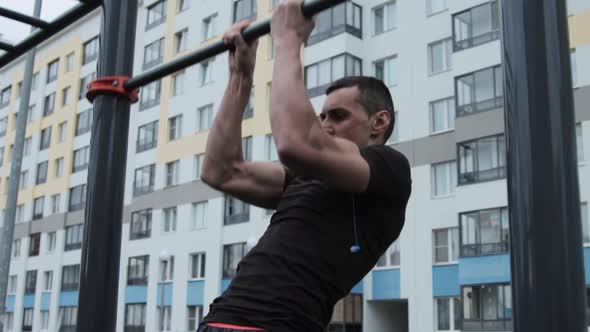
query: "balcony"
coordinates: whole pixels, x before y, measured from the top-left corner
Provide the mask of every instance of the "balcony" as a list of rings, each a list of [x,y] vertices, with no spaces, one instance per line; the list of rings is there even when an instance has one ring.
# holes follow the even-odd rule
[[[462,331],[512,331],[512,320],[463,320]]]

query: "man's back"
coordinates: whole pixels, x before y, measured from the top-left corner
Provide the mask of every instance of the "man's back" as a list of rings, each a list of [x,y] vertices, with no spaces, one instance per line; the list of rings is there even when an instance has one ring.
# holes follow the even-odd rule
[[[272,331],[323,331],[331,317],[334,304],[351,290],[375,264],[381,255],[398,236],[404,223],[406,206],[411,190],[409,165],[406,158],[398,152],[386,146],[372,146],[361,149],[361,153],[371,167],[371,179],[366,192],[353,195],[332,189],[320,181],[288,174],[284,193],[268,228],[257,244],[240,262],[236,276],[224,294],[213,302],[205,322],[227,322],[239,325],[256,326]],[[350,247],[357,243],[362,249],[356,253],[351,252]]]

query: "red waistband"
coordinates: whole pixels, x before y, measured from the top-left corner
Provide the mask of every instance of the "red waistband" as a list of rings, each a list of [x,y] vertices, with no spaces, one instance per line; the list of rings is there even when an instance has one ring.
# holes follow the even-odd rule
[[[230,324],[220,323],[207,323],[208,326],[222,328],[234,329],[238,330],[257,331],[264,331],[264,329],[253,327],[242,326]]]

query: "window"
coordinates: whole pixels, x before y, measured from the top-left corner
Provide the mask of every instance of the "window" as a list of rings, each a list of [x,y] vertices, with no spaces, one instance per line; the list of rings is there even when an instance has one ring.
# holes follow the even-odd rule
[[[432,15],[446,10],[447,8],[447,0],[427,0],[427,13],[428,15]]]
[[[278,161],[279,159],[277,151],[275,142],[273,137],[272,134],[267,134],[265,137],[265,151],[266,159],[270,161]]]
[[[72,212],[75,211],[79,210],[84,209],[86,196],[86,184],[83,184],[70,188],[69,201],[68,211]]]
[[[248,103],[244,112],[242,116],[242,119],[252,118],[254,111],[254,101],[255,89],[253,84],[251,88],[250,99],[249,97]]]
[[[570,52],[571,69],[572,83],[572,87],[576,87],[577,83],[577,72],[576,49],[571,49]]]
[[[37,165],[36,181],[36,185],[45,183],[47,179],[47,173],[48,163],[49,162],[46,161],[42,162]]]
[[[164,259],[160,259],[160,280],[161,282],[172,281],[174,276],[174,256],[168,256],[168,257]]]
[[[381,80],[388,86],[392,86],[398,84],[399,75],[399,71],[398,60],[397,56],[393,56],[386,59],[384,59],[374,62],[374,67],[375,77]]]
[[[169,118],[169,133],[168,137],[170,141],[178,139],[182,136],[182,114]]]
[[[16,294],[17,290],[17,275],[10,275],[8,281],[7,290],[7,294],[11,295],[12,294]]]
[[[588,202],[584,202],[580,204],[581,212],[582,229],[583,237],[583,243],[585,244],[589,244],[590,242],[590,231],[588,215]]]
[[[0,147],[0,166],[4,165],[3,164],[4,154],[4,147]],[[1,119],[0,121],[1,123]]]
[[[227,225],[244,222],[247,222],[249,219],[249,204],[246,203],[231,196],[227,195],[225,201],[225,211],[224,224]]]
[[[333,309],[332,319],[326,331],[336,332],[337,331],[362,331],[363,301],[363,294],[348,294],[348,295],[336,302],[336,303]]]
[[[213,116],[213,104],[209,104],[209,105],[204,106],[197,109],[197,122],[196,124],[197,132],[200,132],[205,131],[211,128]]]
[[[222,278],[233,278],[237,272],[237,268],[238,264],[243,257],[246,253],[245,247],[246,243],[242,242],[243,243],[239,243],[224,245],[223,252],[223,269]]]
[[[31,151],[31,137],[27,137],[26,139],[25,137],[23,148],[23,156],[25,157],[30,155]]]
[[[144,56],[143,69],[145,70],[150,68],[162,62],[163,58],[164,48],[164,38],[161,38],[145,46],[144,51]]]
[[[40,311],[41,317],[41,330],[47,330],[49,327],[49,317],[50,311],[48,310],[42,310]]]
[[[43,218],[44,202],[44,196],[42,196],[34,199],[33,208],[33,215],[32,219],[35,220]],[[37,254],[38,252],[38,247],[37,249]]]
[[[192,212],[191,229],[200,229],[205,227],[206,216],[207,210],[207,201],[202,201],[204,202],[197,202],[192,204]]]
[[[12,252],[12,256],[13,258],[17,258],[20,257],[21,247],[21,241],[20,239],[16,239],[13,241]]]
[[[433,230],[433,252],[434,264],[447,263],[457,262],[459,254],[459,244],[458,227],[452,227],[454,228],[441,229],[437,229]]]
[[[252,138],[253,137],[250,136],[242,138],[242,148],[243,156],[244,160],[248,160],[251,161],[252,159]]]
[[[179,170],[180,162],[181,161],[178,160],[167,163],[166,164],[166,186],[178,185],[179,181]]]
[[[36,104],[33,104],[29,106],[27,117],[27,123],[29,123],[33,122],[36,118]]]
[[[477,112],[498,108],[503,105],[503,83],[501,66],[496,66],[458,77],[455,80],[455,90],[457,98],[457,115],[461,116]]]
[[[184,88],[185,72],[184,70],[182,71],[177,73],[172,76],[172,95],[174,96],[178,96],[183,94],[184,92]]]
[[[500,35],[500,28],[499,7],[497,1],[491,1],[488,3],[483,4],[453,15],[453,27],[454,51],[458,51],[473,47],[498,39]]]
[[[449,131],[454,129],[455,125],[455,106],[454,97],[444,99],[430,102],[431,131],[431,135],[432,134]]]
[[[77,114],[76,119],[76,123],[75,136],[78,136],[86,133],[90,131],[91,131],[92,124],[93,120],[93,109],[89,109]]]
[[[131,304],[125,304],[125,321],[124,332],[134,332],[145,331],[146,317],[146,303],[135,303]]]
[[[506,174],[506,164],[505,139],[503,134],[501,135],[482,138],[473,141],[458,143],[459,174],[459,184],[467,184],[504,178]]]
[[[34,309],[32,308],[25,308],[23,311],[23,322],[22,331],[24,332],[28,332],[32,331],[33,319],[33,313]]]
[[[154,106],[159,104],[160,100],[160,95],[161,81],[159,80],[148,84],[142,88],[140,95],[140,111]]]
[[[146,209],[133,212],[131,216],[131,222],[130,229],[131,227],[130,236],[130,240],[134,240],[138,239],[149,238],[151,235],[152,209]]]
[[[24,207],[24,203],[17,206],[15,221],[16,223],[20,223],[24,222],[25,217],[24,214],[25,214]],[[7,177],[7,183],[9,182]]]
[[[20,175],[19,182],[19,190],[21,190],[29,186],[28,178],[28,170],[23,170]]]
[[[463,213],[460,214],[461,248],[461,257],[468,257],[506,253],[509,251],[509,231],[508,208],[494,208],[489,209]]]
[[[157,306],[158,314],[158,331],[171,331],[171,315],[172,307],[168,305],[169,306]]]
[[[201,85],[205,85],[209,83],[213,82],[213,73],[214,59],[210,59],[212,60],[205,61],[201,63],[200,67],[201,71],[200,82]]]
[[[57,79],[59,62],[59,58],[50,62],[47,67],[47,74],[46,83],[50,83],[56,80]]]
[[[190,0],[177,0],[177,13],[181,12],[189,8],[190,8]]]
[[[26,271],[25,292],[24,294],[27,295],[35,294],[36,290],[37,272],[37,270]]]
[[[484,330],[507,331],[512,329],[511,285],[488,284],[486,285],[480,285],[466,286],[462,288],[463,324],[461,328],[466,331]]]
[[[429,74],[435,74],[452,68],[452,45],[451,38],[441,40],[428,44],[429,70]]]
[[[432,197],[442,197],[454,194],[457,183],[456,161],[450,161],[436,164],[432,164]]]
[[[75,265],[63,266],[62,275],[61,291],[74,291],[78,290],[79,282],[80,268],[80,264]]]
[[[40,151],[44,150],[48,148],[49,148],[51,139],[51,126],[45,128],[41,131],[39,147]]]
[[[162,231],[165,233],[174,232],[176,231],[177,219],[177,207],[168,207],[170,208],[165,208],[164,207],[163,212]]]
[[[21,97],[22,93],[22,88],[23,82],[22,80],[17,83],[17,90],[16,95],[17,95],[16,97],[17,99]]]
[[[177,54],[185,50],[186,50],[188,41],[188,28],[185,28],[175,33],[174,38],[174,46],[175,54]]]
[[[582,123],[576,123],[576,143],[578,162],[580,163],[584,161],[584,135],[582,132]]]
[[[77,322],[77,306],[61,306],[59,310],[60,332],[75,331]]]
[[[65,141],[67,132],[67,122],[64,121],[64,122],[59,123],[58,128],[58,143],[62,143]]]
[[[53,280],[53,271],[46,271],[44,272],[43,285],[43,291],[50,291],[52,290]]]
[[[1,90],[0,97],[0,108],[2,108],[6,106],[10,103],[11,89],[13,87],[9,86]]]
[[[141,167],[135,170],[134,187],[134,197],[139,195],[148,193],[153,191],[154,187],[155,168],[155,164],[151,164],[143,167]]]
[[[79,171],[84,170],[88,168],[89,157],[90,151],[89,146],[87,146],[80,149],[74,151],[72,170],[72,173],[75,173]]]
[[[320,12],[316,18],[316,23],[315,27],[307,41],[307,46],[315,44],[321,41],[332,37],[344,32],[350,33],[358,38],[362,38],[362,7],[350,1],[346,2]]]
[[[199,253],[190,254],[190,263],[191,265],[190,278],[193,279],[205,278],[206,254],[203,252]]]
[[[66,229],[65,247],[65,251],[80,249],[82,244],[83,236],[83,224],[79,224],[77,225],[67,226]]]
[[[345,76],[358,76],[362,75],[362,60],[349,54],[342,54],[305,67],[305,83],[310,97],[315,97],[324,94],[329,84]]]
[[[62,89],[62,106],[66,106],[70,104],[71,98],[71,88],[72,87],[68,86]]]
[[[374,29],[373,34],[378,35],[382,33],[396,28],[397,14],[397,8],[396,1],[392,1],[380,6],[373,9],[373,15]]]
[[[457,331],[461,329],[461,324],[462,320],[461,315],[461,305],[460,298],[434,298],[435,311],[434,309],[435,317],[435,327],[436,331]]]
[[[138,130],[138,136],[136,148],[137,152],[142,152],[153,148],[157,146],[158,125],[158,121],[155,121],[139,127]]]
[[[195,331],[198,327],[203,317],[203,307],[199,305],[200,306],[187,306],[187,329],[190,331]]]
[[[0,137],[4,137],[6,134],[8,121],[8,117],[3,117],[5,118],[0,119]]]
[[[54,194],[50,196],[50,201],[51,207],[50,205],[51,210],[51,214],[55,214],[59,213],[60,207],[60,194]]]
[[[160,0],[147,8],[147,17],[146,30],[147,30],[164,22],[166,18],[166,0]]]
[[[202,167],[204,156],[204,154],[202,153],[194,156],[194,164],[195,178],[196,180],[200,180],[202,171]]]
[[[55,178],[59,178],[59,177],[63,176],[64,164],[64,158],[62,157],[59,158],[54,160],[55,174]]]
[[[5,312],[4,315],[4,326],[7,331],[9,331],[13,329],[14,312]]]
[[[98,57],[99,43],[98,35],[83,44],[83,60],[82,65],[86,64],[94,60]]]
[[[376,264],[376,267],[396,267],[400,265],[400,243],[399,239],[394,242],[391,245],[382,256],[381,256]]]
[[[55,92],[46,96],[44,100],[44,104],[43,117],[47,116],[53,113],[54,112],[55,104]]]
[[[54,252],[56,247],[56,232],[55,231],[47,233],[47,244],[46,249],[47,247],[47,252],[50,253]]]
[[[31,88],[32,91],[36,90],[37,86],[38,86],[39,76],[39,72],[35,72],[32,77]]]
[[[204,41],[211,38],[217,34],[217,23],[218,17],[217,13],[203,19],[202,24],[202,32],[201,41]]]
[[[233,4],[233,23],[247,20],[256,19],[257,15],[257,0],[235,0]]]
[[[80,90],[79,96],[79,100],[86,98],[86,94],[88,89],[88,84],[96,78],[96,73],[94,72],[84,77],[80,80],[80,87],[79,92]]]
[[[75,60],[74,56],[74,52],[72,52],[66,55],[66,69],[65,67],[66,73],[73,71],[74,67],[74,62]]]
[[[128,272],[127,285],[147,285],[148,281],[149,269],[149,255],[144,256],[130,257],[128,265]]]
[[[39,254],[40,249],[40,245],[41,233],[32,233],[34,234],[30,234],[29,251],[29,257],[38,256]]]

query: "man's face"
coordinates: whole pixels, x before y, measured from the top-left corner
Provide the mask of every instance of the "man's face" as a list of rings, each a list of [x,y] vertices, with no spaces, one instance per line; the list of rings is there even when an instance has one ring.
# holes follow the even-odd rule
[[[349,140],[361,147],[367,146],[370,142],[370,135],[369,116],[361,104],[357,101],[359,93],[357,86],[353,87],[341,88],[331,92],[326,99],[319,117],[323,128],[327,133],[333,136]]]

